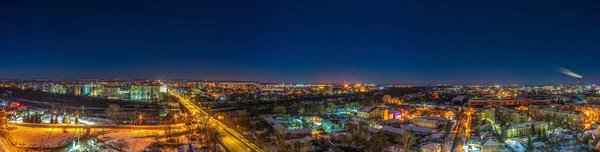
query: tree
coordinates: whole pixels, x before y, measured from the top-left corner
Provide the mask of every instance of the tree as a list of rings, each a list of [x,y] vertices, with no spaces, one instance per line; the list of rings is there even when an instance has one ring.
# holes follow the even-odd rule
[[[283,115],[283,114],[287,113],[287,111],[285,107],[281,106],[276,106],[273,108],[273,112],[279,115]]]
[[[528,152],[532,152],[534,150],[534,146],[532,140],[531,141],[531,136],[528,136],[527,144],[526,151]]]
[[[392,98],[391,95],[384,95],[382,99],[383,102],[386,103],[391,103],[392,102]]]
[[[298,113],[301,115],[304,115],[305,113],[305,108],[304,107],[300,107],[300,109],[298,109]]]
[[[536,133],[535,126],[532,122],[531,124],[531,135],[535,135]]]
[[[158,144],[160,143],[154,142],[153,143],[146,147],[144,151],[149,152],[161,152],[164,150],[162,150],[160,145]]]
[[[77,109],[73,114],[75,117],[75,121],[74,119],[75,123],[75,124],[79,124],[79,120],[78,120],[81,114]]]
[[[308,114],[314,113],[314,108],[315,110],[316,105],[314,105],[310,104],[312,105],[307,105],[305,109],[305,113]]]
[[[113,143],[113,146],[119,149],[119,151],[123,151],[123,149],[127,149],[129,147],[129,143],[124,139],[119,139]]]
[[[544,130],[546,129],[542,129],[540,132],[539,130],[540,134],[538,138],[538,140],[542,141],[543,142],[547,141],[548,139],[548,135],[546,131]]]
[[[243,127],[249,126],[249,118],[247,113],[245,112],[237,112],[236,114],[237,122],[236,120],[237,124],[238,124]]]
[[[348,142],[348,143],[356,148],[358,148],[362,145],[361,144],[368,142],[366,140],[369,136],[368,131],[366,128],[362,127],[359,125],[352,122],[349,122],[347,126],[347,138],[346,142]]]
[[[347,104],[344,104],[344,109],[348,110],[352,109],[351,105],[349,103],[345,103]]]
[[[375,152],[380,151],[384,151],[387,147],[387,142],[388,140],[387,135],[385,135],[381,130],[380,132],[372,134],[367,145],[367,151]]]
[[[207,130],[206,134],[209,142],[212,146],[213,147],[213,151],[216,151],[216,146],[220,140],[221,140],[222,136],[215,127],[211,127]]]
[[[398,144],[399,147],[405,150],[410,151],[410,150],[416,142],[416,139],[410,131],[405,131],[401,136],[397,136],[395,140]]]
[[[350,106],[352,109],[356,109],[361,105],[357,102],[352,102],[351,104],[350,102]]]
[[[325,111],[325,107],[323,105],[319,105],[314,109],[314,113],[315,112],[319,114],[323,114]]]
[[[118,117],[120,113],[121,109],[120,111],[120,106],[116,104],[111,104],[106,110],[105,112],[106,116],[112,120],[113,120],[114,123],[117,123],[118,121]]]
[[[327,105],[326,111],[329,112],[335,112],[333,111],[337,110],[337,105],[335,103],[331,102],[330,101]]]

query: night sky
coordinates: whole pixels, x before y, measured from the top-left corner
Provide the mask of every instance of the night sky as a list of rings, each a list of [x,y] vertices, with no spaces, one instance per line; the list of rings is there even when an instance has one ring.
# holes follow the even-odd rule
[[[262,82],[315,82],[340,83],[344,81],[366,83],[407,83],[430,84],[442,83],[481,84],[575,84],[575,79],[558,72],[558,68],[567,68],[583,76],[587,83],[600,83],[599,59],[600,55],[600,2],[596,0],[582,1],[557,1],[549,0],[532,2],[519,0],[431,1],[427,0],[342,0],[241,0],[235,1],[219,0],[161,1],[148,0],[140,1],[126,0],[122,1],[90,0],[67,1],[47,0],[42,1],[20,0],[0,0],[0,78],[165,78],[227,80],[254,80]]]

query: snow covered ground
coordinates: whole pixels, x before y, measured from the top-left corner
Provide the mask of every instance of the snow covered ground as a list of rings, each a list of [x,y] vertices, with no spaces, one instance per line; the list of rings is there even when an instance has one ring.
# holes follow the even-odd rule
[[[31,144],[42,145],[40,144],[49,145],[55,145],[62,141],[71,137],[75,137],[85,134],[85,130],[81,129],[66,129],[64,130],[60,128],[41,128],[21,127],[17,127],[17,129],[8,131],[13,138],[20,143]]]
[[[509,146],[516,151],[521,152],[526,150],[526,148],[517,141],[515,140],[508,139],[506,142],[507,146]]]
[[[103,136],[104,137],[109,139],[111,139],[106,142],[114,142],[120,139],[125,139],[127,142],[129,146],[127,150],[125,151],[138,152],[139,152],[154,142],[156,142],[156,139],[151,136],[154,136],[160,134],[160,135],[164,134],[164,131],[150,130],[139,130],[139,134],[137,129],[119,129],[117,130],[107,130],[108,133]],[[179,141],[183,143],[188,142],[186,138],[184,136],[180,136]],[[158,141],[164,142],[167,140],[164,138],[162,138]],[[96,132],[101,130],[95,130]],[[134,138],[136,137],[142,137],[140,138]],[[137,144],[136,142],[137,139]]]
[[[112,139],[107,142],[114,142],[120,139],[125,139],[127,142],[129,146],[127,151],[131,151],[135,152],[142,151],[145,147],[149,145],[155,141],[155,139],[151,137],[143,138],[134,138],[139,136],[143,137],[144,136],[150,136],[154,134],[156,134],[160,131],[154,131],[140,130],[138,135],[138,130],[126,129],[124,130],[111,130],[111,132],[103,136]],[[136,142],[137,139],[137,144]]]

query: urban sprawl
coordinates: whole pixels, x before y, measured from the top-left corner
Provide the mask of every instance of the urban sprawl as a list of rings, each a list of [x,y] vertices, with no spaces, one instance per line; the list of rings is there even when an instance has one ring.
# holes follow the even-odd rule
[[[68,80],[36,79],[32,80],[0,80],[1,105],[0,118],[0,148],[4,151],[210,151],[302,152],[317,151],[423,152],[470,151],[490,152],[537,151],[541,152],[586,151],[598,151],[600,147],[600,86],[584,84],[582,79],[578,79],[575,85],[428,85],[333,84],[285,83],[263,83],[248,81],[134,80],[111,80],[89,79]]]

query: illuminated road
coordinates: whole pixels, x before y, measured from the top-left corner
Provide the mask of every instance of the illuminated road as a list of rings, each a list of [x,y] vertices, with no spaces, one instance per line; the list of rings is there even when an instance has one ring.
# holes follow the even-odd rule
[[[10,152],[10,151],[7,147],[4,142],[4,139],[2,138],[0,138],[0,145],[2,152]]]
[[[28,127],[43,128],[95,128],[116,129],[140,129],[140,128],[144,130],[164,130],[170,127],[173,129],[179,129],[187,127],[183,124],[163,125],[141,125],[143,126],[135,125],[80,125],[58,124],[44,124],[24,123],[14,123],[11,125]]]
[[[222,142],[227,149],[234,152],[250,151],[250,148],[243,143],[239,140],[238,140],[226,131],[222,129],[219,129],[223,136],[222,138]]]
[[[222,140],[223,146],[225,146],[228,150],[236,152],[247,151],[254,151],[261,152],[262,150],[253,144],[246,140],[240,134],[224,125],[219,121],[215,119],[196,105],[186,98],[181,96],[174,91],[170,89],[168,89],[171,94],[179,99],[180,103],[186,108],[194,115],[205,116],[210,116],[210,121],[211,125],[213,123],[217,125],[218,129],[222,136]],[[168,88],[168,86],[161,82],[160,83]]]

